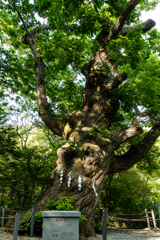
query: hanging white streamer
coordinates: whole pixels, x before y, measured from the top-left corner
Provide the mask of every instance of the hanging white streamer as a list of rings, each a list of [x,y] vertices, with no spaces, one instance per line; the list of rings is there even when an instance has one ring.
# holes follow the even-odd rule
[[[60,173],[60,182],[62,185],[63,177],[63,168]]]
[[[92,187],[93,191],[95,192],[95,196],[98,197],[98,195],[95,188],[94,184],[93,182]]]
[[[70,187],[72,178],[71,178],[70,174],[72,173],[70,171],[69,174],[68,180],[67,184],[68,182],[68,187]]]
[[[78,179],[78,189],[80,192],[82,187],[81,182],[82,184],[81,176],[79,176]]]

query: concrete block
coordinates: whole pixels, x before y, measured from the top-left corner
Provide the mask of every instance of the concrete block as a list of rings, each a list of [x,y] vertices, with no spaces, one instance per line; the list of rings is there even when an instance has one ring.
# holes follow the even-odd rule
[[[79,218],[81,215],[81,213],[77,211],[43,211],[42,214],[43,219],[43,223],[42,240],[79,240]]]

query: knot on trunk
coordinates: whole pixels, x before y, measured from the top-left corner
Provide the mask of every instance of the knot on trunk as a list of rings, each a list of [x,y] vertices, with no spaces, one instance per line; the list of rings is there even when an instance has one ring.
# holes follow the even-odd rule
[[[94,150],[90,147],[88,147],[84,149],[84,153],[86,156],[90,156],[94,154]]]
[[[64,164],[68,166],[73,164],[74,151],[69,147],[66,147],[64,146],[60,148],[57,150],[58,159],[57,161],[57,165],[60,164]]]
[[[22,43],[24,44],[28,44],[27,35],[26,33],[22,38]]]

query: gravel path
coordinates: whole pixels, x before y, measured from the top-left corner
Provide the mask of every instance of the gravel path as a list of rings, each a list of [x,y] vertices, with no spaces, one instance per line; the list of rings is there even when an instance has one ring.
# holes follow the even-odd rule
[[[107,240],[113,240],[113,239],[117,240],[121,239],[122,240],[127,240],[127,238],[125,236],[124,238],[122,237],[125,233],[126,236],[127,234],[128,240],[160,240],[160,233],[156,233],[153,231],[148,232],[136,231],[127,231],[111,230],[107,230]],[[0,230],[0,240],[13,240],[13,234],[11,233],[6,232],[2,230]],[[40,237],[35,237],[31,238],[28,236],[23,236],[19,235],[18,238],[18,240],[42,240],[42,238]],[[96,237],[91,237],[85,240],[102,240],[102,235],[97,234]],[[146,236],[140,237],[132,237],[134,236],[130,234],[142,234],[142,233]],[[119,238],[115,235],[117,234],[121,234],[121,237]],[[156,235],[158,236],[150,236],[152,235]]]
[[[6,232],[2,230],[0,230],[0,240],[13,240],[13,233]],[[19,235],[18,238],[18,240],[40,240],[43,238],[39,237],[35,237],[31,238],[27,236],[23,236]]]

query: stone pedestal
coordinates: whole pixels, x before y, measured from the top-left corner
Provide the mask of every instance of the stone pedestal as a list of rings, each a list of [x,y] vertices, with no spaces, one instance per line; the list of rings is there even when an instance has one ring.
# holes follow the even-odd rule
[[[41,215],[42,215],[43,219],[43,225],[42,240],[79,240],[79,218],[81,215],[81,213],[77,211],[43,211]]]

